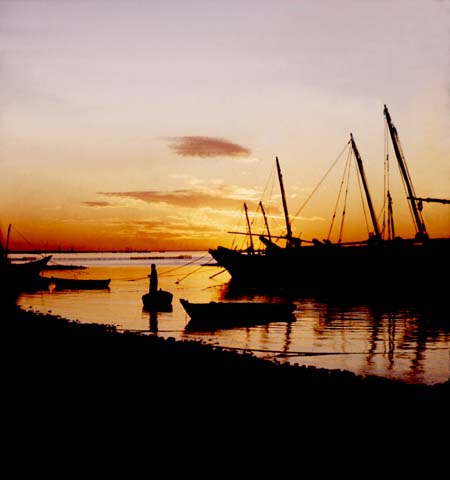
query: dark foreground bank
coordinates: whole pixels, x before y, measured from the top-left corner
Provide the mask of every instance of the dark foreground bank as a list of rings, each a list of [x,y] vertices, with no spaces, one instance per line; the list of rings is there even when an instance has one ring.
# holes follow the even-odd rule
[[[149,407],[178,399],[189,405],[207,408],[219,401],[234,405],[282,406],[292,405],[317,408],[321,405],[368,407],[411,408],[435,412],[448,409],[450,397],[450,381],[432,386],[414,385],[373,376],[363,377],[350,372],[289,365],[260,359],[250,354],[238,353],[193,341],[180,341],[142,334],[118,332],[115,327],[96,324],[84,324],[45,314],[40,314],[14,307],[4,312],[2,343],[4,351],[11,352],[6,358],[6,381],[14,386],[13,391],[20,391],[41,398],[47,394],[54,398],[75,396],[79,399],[107,398],[109,402],[135,398]]]

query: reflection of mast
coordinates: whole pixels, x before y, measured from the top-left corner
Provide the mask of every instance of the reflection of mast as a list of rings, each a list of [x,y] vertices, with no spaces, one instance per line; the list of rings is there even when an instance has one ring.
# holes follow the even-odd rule
[[[350,134],[351,143],[353,151],[354,151],[359,171],[362,181],[365,193],[372,222],[375,234],[376,239],[380,240],[381,236],[376,216],[374,210],[364,170],[362,161],[358,150],[356,145],[352,134]]]
[[[396,325],[394,312],[387,311],[387,331],[388,339],[387,337],[388,346],[386,352],[386,346],[383,351],[377,352],[378,345],[381,343],[383,336],[383,325],[385,316],[382,310],[374,310],[370,309],[369,312],[370,316],[369,319],[372,325],[369,341],[369,351],[366,360],[368,367],[374,367],[374,362],[373,357],[378,354],[384,357],[387,352],[388,368],[390,370],[394,369],[395,359],[395,331]]]
[[[418,203],[409,174],[401,147],[396,128],[393,124],[387,107],[384,104],[384,113],[392,141],[394,150],[396,155],[402,177],[408,193],[407,197],[409,200],[413,215],[416,228],[416,238],[420,240],[424,240],[428,238],[425,225],[420,210],[420,203]]]
[[[291,342],[292,324],[294,322],[286,322],[286,326],[285,339],[283,347],[283,352],[286,356],[289,352],[289,350]]]
[[[373,363],[373,358],[377,353],[377,346],[379,342],[380,324],[382,320],[381,313],[376,310],[368,319],[372,325],[371,333],[369,341],[369,347],[368,354],[366,360],[368,367],[372,367],[374,362]],[[370,311],[367,313],[371,313]]]
[[[287,233],[287,244],[290,245],[292,244],[292,232],[289,217],[286,200],[284,187],[282,177],[281,171],[279,163],[278,157],[276,157],[276,163],[279,181],[282,198],[283,207],[285,218]]]
[[[266,214],[262,203],[260,200],[259,205],[261,208],[263,215],[264,220],[268,235],[269,241],[271,241],[271,236],[268,224]]]
[[[424,321],[418,323],[418,328],[416,334],[416,342],[415,355],[411,362],[411,373],[415,379],[416,378],[423,374],[424,368],[423,363],[425,359],[425,354],[427,347],[427,338],[428,334],[427,327],[428,322]]]
[[[246,218],[248,230],[249,237],[250,239],[251,253],[255,252],[254,251],[253,239],[252,238],[251,228],[248,215],[248,211],[246,203],[244,203],[244,206]]]
[[[149,323],[150,331],[154,333],[157,333],[158,329],[158,314],[156,310],[155,309],[151,309],[150,312],[150,321]]]
[[[395,314],[388,311],[388,353],[389,367],[391,370],[394,366],[395,341],[395,329],[396,325],[395,318]]]

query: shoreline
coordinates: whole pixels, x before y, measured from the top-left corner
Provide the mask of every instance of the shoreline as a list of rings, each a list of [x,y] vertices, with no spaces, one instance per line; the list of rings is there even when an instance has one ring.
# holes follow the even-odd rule
[[[29,311],[16,306],[3,310],[6,315],[3,322],[6,345],[18,360],[7,372],[7,380],[22,387],[33,385],[49,393],[67,391],[79,395],[121,396],[126,391],[130,398],[152,399],[160,405],[188,391],[190,400],[211,401],[228,401],[236,396],[248,403],[256,402],[260,406],[291,404],[294,398],[298,405],[316,409],[324,403],[346,406],[385,407],[399,412],[405,408],[424,409],[434,415],[447,410],[450,403],[450,381],[433,385],[415,384],[373,376],[362,376],[346,371],[294,365],[258,358],[250,353],[240,353],[192,340],[178,340],[134,332],[120,332],[112,325],[84,324],[57,316]]]

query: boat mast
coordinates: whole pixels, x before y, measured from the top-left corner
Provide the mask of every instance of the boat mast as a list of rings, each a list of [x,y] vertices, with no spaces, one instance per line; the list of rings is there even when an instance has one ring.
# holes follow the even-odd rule
[[[5,257],[8,257],[9,251],[9,243],[11,227],[11,224],[9,224],[7,232],[7,234],[5,246]]]
[[[420,204],[417,200],[407,168],[403,153],[400,144],[397,131],[393,124],[387,107],[384,104],[384,113],[387,123],[400,170],[401,174],[403,178],[408,192],[408,196],[413,214],[416,227],[416,238],[420,240],[424,240],[428,238],[425,225],[420,210]]]
[[[254,251],[254,246],[252,236],[251,228],[248,215],[248,211],[246,203],[244,201],[244,206],[247,224],[250,241],[251,253],[255,252]]]
[[[263,206],[262,202],[260,200],[259,205],[261,208],[263,215],[264,220],[268,235],[269,241],[271,241],[271,236],[267,220],[266,213]]]
[[[359,171],[362,181],[367,201],[374,230],[376,239],[380,240],[381,238],[380,231],[377,220],[374,210],[366,178],[363,166],[362,160],[353,137],[352,133],[350,133],[351,146],[355,154],[356,159]]]
[[[389,232],[388,239],[395,239],[395,235],[394,220],[393,213],[392,198],[389,191],[387,192],[388,204],[388,230]]]
[[[278,157],[276,157],[276,163],[279,181],[282,198],[283,207],[285,218],[287,233],[287,244],[290,245],[292,244],[292,233],[287,206],[284,187],[282,177],[281,171],[279,163]]]

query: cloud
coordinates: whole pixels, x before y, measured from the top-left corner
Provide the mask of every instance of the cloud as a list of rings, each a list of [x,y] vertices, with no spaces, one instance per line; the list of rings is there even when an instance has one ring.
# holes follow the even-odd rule
[[[112,203],[104,201],[85,201],[80,203],[84,206],[91,207],[110,207],[114,206]]]
[[[151,205],[158,206],[165,205],[169,207],[199,209],[205,210],[207,209],[225,212],[230,211],[239,212],[243,207],[245,201],[250,211],[254,211],[258,210],[258,204],[262,193],[257,189],[253,188],[246,188],[235,185],[227,185],[220,182],[222,181],[210,181],[208,186],[194,180],[191,180],[192,186],[188,188],[184,188],[168,191],[160,190],[138,191],[97,192],[97,194],[111,199],[114,198],[119,202],[129,200],[144,202]],[[99,201],[97,202],[84,202],[97,206],[112,206],[109,201]],[[281,210],[275,205],[270,205],[270,209],[273,215],[277,215]],[[128,203],[128,207],[132,206]]]
[[[221,138],[200,136],[182,136],[180,137],[169,137],[167,138],[170,143],[170,148],[176,153],[181,156],[196,156],[205,158],[208,157],[229,156],[234,157],[249,157],[251,153],[250,149]]]
[[[121,198],[129,198],[142,201],[151,204],[165,203],[172,206],[193,208],[210,207],[221,209],[226,209],[230,208],[239,209],[242,205],[243,199],[235,198],[230,198],[223,195],[223,192],[206,192],[184,189],[181,189],[168,192],[162,191],[140,191],[118,192],[99,192],[100,195]]]
[[[209,222],[206,224],[191,221],[187,223],[185,219],[167,218],[163,220],[151,221],[136,221],[116,222],[115,226],[121,227],[122,230],[134,235],[141,234],[148,235],[150,231],[153,234],[162,234],[166,235],[170,234],[175,237],[189,235],[208,233],[223,233],[223,224],[213,225]]]

